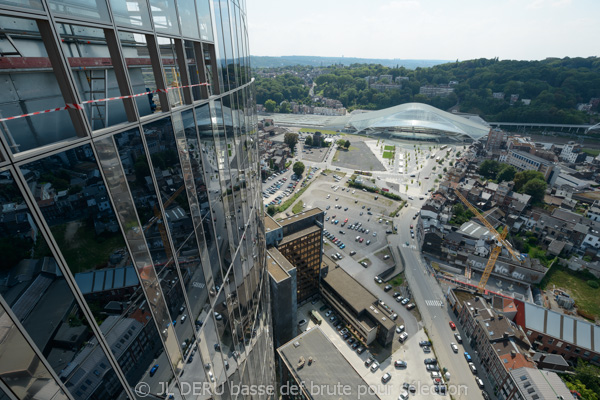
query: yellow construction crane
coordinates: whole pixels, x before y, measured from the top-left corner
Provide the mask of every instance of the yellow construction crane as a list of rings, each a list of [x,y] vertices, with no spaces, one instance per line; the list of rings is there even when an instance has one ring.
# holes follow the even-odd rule
[[[455,193],[459,199],[463,202],[474,215],[479,219],[495,238],[495,245],[492,250],[489,258],[481,278],[478,284],[478,291],[482,293],[485,291],[485,287],[495,264],[500,254],[502,247],[506,248],[513,257],[513,258],[521,263],[523,261],[523,257],[515,251],[509,243],[505,240],[508,232],[508,227],[505,226],[502,233],[499,233],[479,212],[462,194],[458,189],[455,189]]]
[[[165,226],[165,222],[162,218],[160,210],[156,203],[154,207],[154,212],[155,216],[150,220],[148,225],[145,227],[144,231],[146,231],[157,221],[159,230],[166,254],[167,258],[167,262],[171,260],[172,254]],[[183,190],[186,186],[182,185],[172,194],[168,200],[164,202],[163,207],[166,213],[168,207],[176,198]]]

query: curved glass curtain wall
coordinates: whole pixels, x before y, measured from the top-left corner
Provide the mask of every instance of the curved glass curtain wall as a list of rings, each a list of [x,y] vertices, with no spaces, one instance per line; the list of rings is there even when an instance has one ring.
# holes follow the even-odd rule
[[[0,344],[0,398],[4,389],[18,399],[134,399],[143,397],[184,399],[237,398],[230,391],[231,385],[274,384],[274,361],[265,257],[259,172],[255,105],[250,77],[246,13],[235,0],[85,0],[14,1],[0,0],[0,45],[1,57],[0,119],[77,103],[82,106],[0,122],[0,247],[7,256],[0,259],[0,316],[4,339]],[[16,377],[14,371],[21,364],[23,373]],[[188,87],[207,81],[211,86]],[[54,25],[50,13],[61,22]],[[97,100],[122,96],[106,102]]]

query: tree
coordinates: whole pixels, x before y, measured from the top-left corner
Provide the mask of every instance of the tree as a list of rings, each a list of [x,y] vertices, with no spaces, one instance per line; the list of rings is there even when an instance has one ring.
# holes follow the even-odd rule
[[[277,207],[274,205],[269,205],[267,209],[267,211],[268,215],[272,216],[276,214],[277,210]]]
[[[349,148],[351,143],[350,142],[349,140],[346,140],[344,144],[344,148],[348,149]]]
[[[298,141],[298,133],[289,132],[284,135],[284,141],[290,148],[293,154],[294,148],[295,146]]]
[[[271,113],[274,112],[277,105],[276,102],[270,99],[264,103],[264,105],[265,109],[269,112]]]
[[[313,146],[313,136],[307,136],[305,140],[305,145],[308,146]]]
[[[279,112],[282,113],[291,113],[291,110],[290,103],[286,101],[283,101],[280,106],[280,108]]]
[[[543,180],[539,179],[532,179],[525,184],[522,189],[522,192],[530,195],[533,203],[539,203],[543,201],[545,193],[547,187],[547,183]]]
[[[517,171],[515,167],[511,165],[505,165],[498,173],[495,179],[499,182],[508,181],[512,181],[514,178]]]
[[[341,139],[340,139],[336,141],[336,143],[339,147],[343,147],[345,144],[345,140]]]
[[[488,179],[494,179],[497,175],[500,169],[500,164],[498,161],[492,160],[486,160],[481,163],[481,164],[479,168],[479,174]]]
[[[293,171],[297,176],[301,176],[305,169],[305,165],[302,162],[298,161],[293,164]]]
[[[320,131],[316,131],[313,136],[313,146],[316,147],[323,147],[324,143],[323,139],[322,134]]]
[[[514,179],[515,187],[514,185],[514,190],[522,193],[522,189],[526,183],[534,179],[539,179],[545,181],[544,175],[540,171],[526,170],[516,173]]]

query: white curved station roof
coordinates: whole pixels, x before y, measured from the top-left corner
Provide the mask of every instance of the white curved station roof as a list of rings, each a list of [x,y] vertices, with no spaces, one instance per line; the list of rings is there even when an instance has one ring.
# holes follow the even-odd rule
[[[381,110],[353,115],[350,119],[349,124],[359,131],[367,129],[392,129],[408,131],[414,129],[436,131],[441,133],[445,132],[452,135],[466,135],[475,140],[488,135],[490,127],[458,115],[452,114],[422,103],[408,103]]]

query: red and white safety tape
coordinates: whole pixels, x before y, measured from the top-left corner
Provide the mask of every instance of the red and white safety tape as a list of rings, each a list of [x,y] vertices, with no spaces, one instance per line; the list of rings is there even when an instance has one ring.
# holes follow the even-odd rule
[[[102,102],[106,102],[114,100],[139,97],[142,96],[161,92],[166,93],[170,90],[185,88],[195,87],[200,86],[209,86],[209,83],[199,83],[201,84],[186,85],[174,87],[169,87],[166,89],[158,89],[132,95],[113,97],[101,99],[88,100],[78,104],[69,103],[62,107],[40,111],[10,117],[0,118],[0,122],[38,115],[48,113],[70,109],[83,109],[83,105],[93,103]]]

